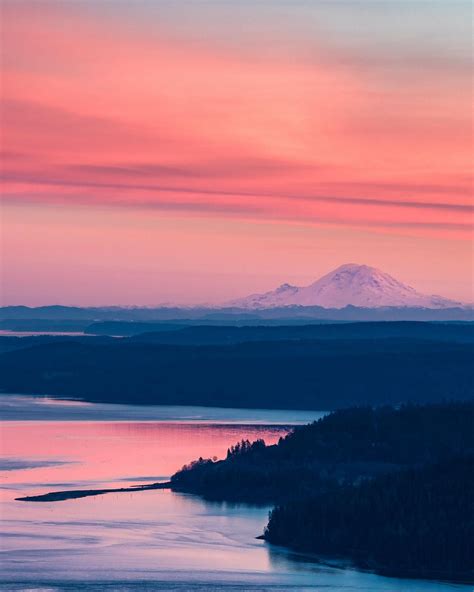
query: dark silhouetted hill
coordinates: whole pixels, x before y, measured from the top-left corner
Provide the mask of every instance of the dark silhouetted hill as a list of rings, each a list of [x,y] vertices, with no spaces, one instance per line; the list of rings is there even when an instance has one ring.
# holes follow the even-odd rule
[[[258,341],[263,342],[293,340],[377,340],[393,338],[402,339],[419,339],[435,341],[446,341],[474,343],[474,325],[459,323],[392,322],[363,322],[353,323],[265,326],[211,326],[205,325],[184,327],[177,325],[168,330],[166,325],[161,325],[159,332],[145,332],[134,336],[133,341],[144,343],[178,344],[185,345],[226,345]],[[142,328],[146,325],[141,323]]]
[[[305,499],[319,493],[330,491],[342,484],[356,483],[362,478],[366,478],[412,466],[420,466],[445,460],[474,452],[474,402],[422,406],[405,405],[400,408],[353,408],[336,411],[309,425],[298,427],[275,445],[267,446],[261,441],[252,443],[245,441],[230,449],[225,460],[215,462],[208,459],[199,459],[186,466],[171,478],[172,487],[176,490],[200,494],[210,499],[255,502],[273,502]]]
[[[204,346],[166,345],[136,342],[127,339],[83,338],[49,342],[0,354],[0,388],[4,391],[82,397],[87,400],[119,403],[197,405],[231,407],[329,410],[352,405],[397,404],[404,401],[427,402],[449,399],[469,399],[473,394],[473,363],[474,345],[468,343],[440,342],[414,339],[302,340],[245,343],[228,345]]]
[[[355,485],[338,487],[327,493],[279,506],[272,511],[264,536],[268,542],[318,554],[349,557],[360,566],[388,574],[432,578],[441,578],[474,582],[474,455],[453,459],[425,467],[389,474]]]
[[[172,489],[201,495],[212,500],[279,504],[271,513],[264,537],[269,542],[326,557],[342,557],[351,559],[359,566],[389,575],[472,581],[474,576],[474,402],[422,406],[404,405],[399,408],[353,408],[336,411],[309,425],[298,427],[275,445],[267,446],[261,439],[255,442],[243,441],[230,448],[224,461],[215,461],[201,458],[184,467],[171,478]]]

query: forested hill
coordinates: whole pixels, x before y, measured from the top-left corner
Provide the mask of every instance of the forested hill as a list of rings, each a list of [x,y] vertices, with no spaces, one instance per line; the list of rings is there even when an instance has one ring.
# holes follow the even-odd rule
[[[203,324],[195,326],[185,326],[177,324],[113,323],[96,323],[87,328],[86,332],[93,334],[124,335],[134,335],[133,342],[191,345],[225,345],[249,342],[263,342],[293,340],[380,340],[393,338],[474,343],[474,325],[470,323],[395,322],[353,322],[301,324],[259,325],[246,325],[240,326]]]
[[[341,483],[354,483],[362,477],[370,477],[405,467],[437,462],[474,452],[474,402],[420,406],[407,405],[400,408],[354,408],[334,412],[312,424],[296,428],[276,445],[266,446],[262,441],[241,443],[230,450],[225,460],[215,462],[202,458],[185,467],[171,478],[173,489],[197,493],[212,499],[250,501],[273,501],[305,498],[319,492],[331,490]]]
[[[340,556],[351,559],[360,566],[392,575],[474,581],[474,402],[454,403],[420,406],[406,405],[399,408],[355,408],[337,411],[310,425],[298,427],[275,445],[268,446],[262,441],[242,441],[229,449],[226,460],[220,461],[200,458],[186,466],[171,478],[173,490],[199,494],[214,500],[279,503],[272,512],[264,536],[267,541],[302,551],[331,557]]]
[[[473,396],[473,370],[474,344],[401,338],[376,339],[293,340],[243,343],[228,345],[166,345],[119,339],[89,337],[77,339],[50,339],[37,345],[0,354],[0,390],[19,393],[42,393],[52,395],[80,397],[86,400],[115,403],[197,405],[226,407],[329,410],[354,405],[398,404],[403,401],[423,403],[452,399],[468,399]]]
[[[474,582],[474,455],[454,459],[419,469],[413,469],[378,477],[360,484],[336,488],[328,493],[289,503],[273,509],[264,535],[267,541],[299,550],[327,555],[349,557],[360,566],[394,575],[452,579]]]

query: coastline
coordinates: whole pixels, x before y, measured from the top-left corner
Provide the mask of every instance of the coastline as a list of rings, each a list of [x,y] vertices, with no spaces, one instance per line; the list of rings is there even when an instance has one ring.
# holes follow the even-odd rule
[[[119,488],[94,489],[80,490],[70,490],[51,492],[44,494],[15,498],[15,501],[32,502],[55,502],[107,494],[108,493],[127,493],[140,491],[164,489],[171,489],[171,482],[164,482],[162,483],[156,483]]]

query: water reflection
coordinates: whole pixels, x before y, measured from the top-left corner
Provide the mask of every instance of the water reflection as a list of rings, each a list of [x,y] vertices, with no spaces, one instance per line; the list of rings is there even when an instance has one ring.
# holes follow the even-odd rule
[[[198,456],[224,456],[229,445],[241,438],[263,438],[268,442],[275,442],[287,429],[280,426],[185,424],[178,423],[26,421],[3,423],[1,434],[2,460],[20,463],[1,473],[1,515],[2,521],[0,578],[6,591],[74,590],[155,591],[161,590],[198,591],[307,590],[387,592],[446,592],[463,587],[429,582],[407,582],[319,564],[281,549],[270,547],[255,537],[262,533],[270,508],[226,503],[206,502],[195,496],[164,491],[127,492],[53,503],[26,503],[15,501],[16,496],[83,486],[96,487],[164,479],[178,467]]]
[[[271,444],[289,429],[275,426],[231,426],[168,423],[112,422],[62,422],[46,423],[31,421],[26,423],[4,422],[1,431],[1,454],[0,463],[8,464],[10,470],[2,475],[1,485],[5,486],[15,483],[24,490],[21,484],[27,482],[33,493],[49,484],[62,483],[73,489],[86,483],[105,487],[120,486],[124,479],[131,484],[141,482],[141,476],[145,475],[148,482],[165,480],[184,464],[198,457],[225,456],[228,447],[241,438],[252,440],[262,437]],[[31,469],[26,474],[24,470],[27,466]]]
[[[292,425],[308,423],[322,417],[326,412],[313,411],[217,408],[213,407],[169,406],[143,405],[136,406],[113,404],[90,403],[78,400],[63,400],[41,395],[34,396],[26,395],[0,394],[0,416],[3,421],[23,421],[27,420],[60,421],[70,421],[74,420],[85,421],[155,421],[164,422],[226,424],[265,425]]]

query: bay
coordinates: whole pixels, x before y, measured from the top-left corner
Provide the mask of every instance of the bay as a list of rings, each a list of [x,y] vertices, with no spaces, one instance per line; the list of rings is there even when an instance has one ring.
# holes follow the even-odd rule
[[[4,590],[42,592],[116,590],[120,592],[144,590],[213,591],[321,590],[332,592],[359,590],[369,592],[419,592],[469,590],[468,586],[437,582],[388,578],[362,572],[335,560],[319,563],[312,558],[269,545],[257,539],[266,524],[269,507],[207,502],[196,496],[162,490],[120,493],[52,503],[28,503],[16,501],[16,497],[65,489],[119,487],[164,480],[185,463],[200,456],[222,458],[230,445],[243,438],[262,438],[268,443],[275,442],[290,429],[290,424],[304,423],[320,417],[324,413],[306,412],[196,408],[113,406],[17,395],[0,395],[0,469],[1,559],[0,586]]]

